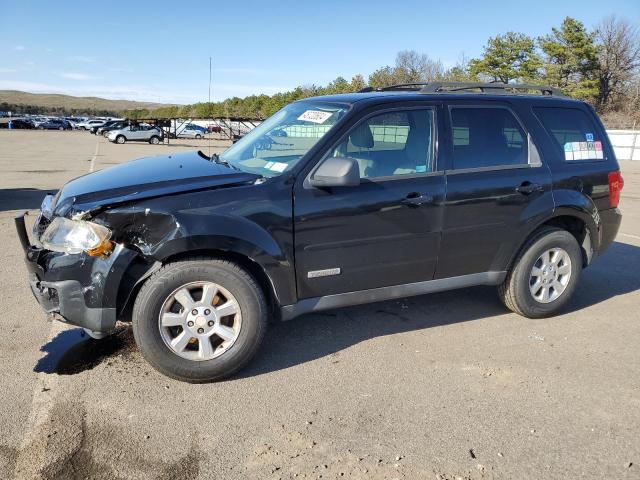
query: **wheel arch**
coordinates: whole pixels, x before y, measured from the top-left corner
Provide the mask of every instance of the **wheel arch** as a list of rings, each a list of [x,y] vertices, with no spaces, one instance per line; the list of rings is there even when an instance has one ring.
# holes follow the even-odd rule
[[[555,209],[553,214],[541,220],[530,227],[523,237],[518,247],[513,254],[510,259],[507,266],[507,270],[512,268],[514,262],[525,247],[528,241],[536,232],[545,227],[556,227],[567,231],[573,235],[581,249],[584,268],[591,263],[595,252],[597,252],[599,243],[599,226],[594,219],[587,211],[571,206],[563,206]]]
[[[118,301],[117,310],[119,319],[128,320],[139,292],[146,280],[164,265],[194,258],[208,257],[214,259],[227,260],[236,264],[249,273],[257,282],[264,294],[272,315],[279,315],[282,298],[282,294],[275,285],[272,277],[260,263],[246,254],[235,251],[218,248],[202,247],[197,247],[192,249],[176,251],[157,261],[147,261],[140,257],[138,262],[132,262],[124,273],[123,278],[127,280],[121,282],[117,297]]]

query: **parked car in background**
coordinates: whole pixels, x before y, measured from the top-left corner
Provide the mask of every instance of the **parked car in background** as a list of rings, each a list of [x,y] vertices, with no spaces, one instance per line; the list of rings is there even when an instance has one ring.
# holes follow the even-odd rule
[[[177,138],[191,138],[200,139],[204,137],[204,135],[207,131],[207,129],[194,124],[189,124],[177,134]]]
[[[38,125],[38,129],[47,130],[72,130],[73,128],[70,122],[66,120],[62,119],[52,119]]]
[[[106,123],[102,126],[95,128],[95,135],[102,135],[106,137],[110,131],[118,130],[130,125],[130,121],[126,120],[120,120],[116,121],[110,121]]]
[[[122,120],[110,120],[106,121],[101,125],[96,125],[89,128],[90,132],[97,135],[99,127],[100,128],[105,127],[113,125]]]
[[[50,118],[42,117],[30,117],[29,120],[36,128],[41,124],[48,121],[49,119]]]
[[[33,129],[35,128],[34,124],[30,121],[26,119],[13,119],[9,121],[9,123],[3,124],[4,129],[5,128],[9,128],[9,124],[10,122],[11,124],[11,128],[14,129]]]
[[[118,130],[114,130],[108,133],[107,138],[112,142],[120,144],[124,144],[128,141],[147,141],[152,144],[158,144],[163,140],[164,133],[160,128],[149,125],[134,124],[125,127]]]
[[[81,130],[89,130],[94,127],[98,127],[104,125],[106,122],[106,120],[95,119],[91,119],[84,122],[81,122],[77,124],[77,128]]]

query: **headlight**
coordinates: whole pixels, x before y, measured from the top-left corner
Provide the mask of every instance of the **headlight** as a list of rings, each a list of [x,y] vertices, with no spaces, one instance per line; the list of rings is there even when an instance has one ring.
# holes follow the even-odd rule
[[[40,239],[43,246],[48,250],[73,254],[86,252],[90,255],[99,256],[105,255],[112,250],[113,245],[110,240],[111,232],[108,228],[95,223],[79,220],[72,220],[61,217],[55,217],[52,222],[47,228]]]

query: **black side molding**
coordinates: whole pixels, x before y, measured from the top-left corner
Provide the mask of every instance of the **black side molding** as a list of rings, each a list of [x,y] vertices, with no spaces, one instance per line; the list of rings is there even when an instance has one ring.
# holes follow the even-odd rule
[[[283,306],[281,310],[282,321],[290,320],[302,314],[348,306],[364,304],[437,292],[479,285],[498,285],[503,282],[506,276],[507,271],[490,271],[454,277],[371,289],[345,293],[305,299],[301,300],[295,304]]]

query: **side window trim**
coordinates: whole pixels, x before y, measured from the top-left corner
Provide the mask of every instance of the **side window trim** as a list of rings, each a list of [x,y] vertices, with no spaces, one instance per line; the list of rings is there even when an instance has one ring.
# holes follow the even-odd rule
[[[407,174],[375,177],[371,178],[362,178],[361,182],[378,182],[407,179],[419,177],[437,176],[444,174],[444,170],[438,170],[439,166],[438,157],[439,146],[438,121],[438,108],[441,104],[435,103],[421,105],[403,106],[376,109],[370,112],[359,119],[353,124],[335,141],[331,143],[321,158],[305,177],[304,183],[305,187],[309,185],[309,180],[324,161],[329,158],[339,145],[345,141],[353,130],[369,119],[376,116],[388,113],[421,110],[431,110],[433,115],[433,119],[431,127],[432,143],[431,151],[434,168],[431,172],[419,172]]]
[[[448,116],[450,147],[452,157],[450,161],[451,167],[446,170],[446,175],[475,172],[482,172],[498,170],[522,169],[525,168],[537,168],[542,166],[541,156],[537,147],[533,141],[531,134],[515,111],[509,105],[484,105],[474,104],[454,103],[448,105]],[[459,169],[452,168],[455,160],[453,150],[453,121],[451,111],[457,108],[497,109],[503,109],[509,111],[525,134],[526,134],[527,144],[527,163],[512,165],[502,165],[474,167]]]

